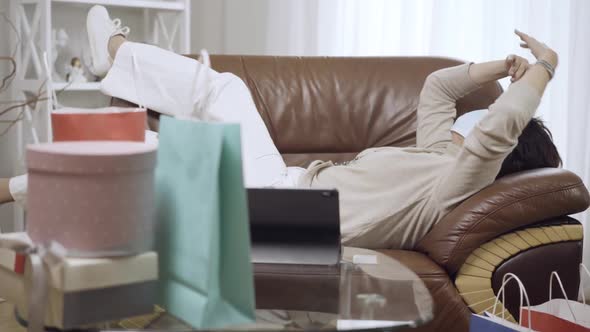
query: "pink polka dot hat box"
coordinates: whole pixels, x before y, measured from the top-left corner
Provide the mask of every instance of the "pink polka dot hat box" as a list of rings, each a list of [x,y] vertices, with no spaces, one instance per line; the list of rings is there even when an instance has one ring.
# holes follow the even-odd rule
[[[32,145],[27,148],[27,165],[29,173],[28,194],[27,232],[35,243],[46,244],[52,241],[57,241],[67,249],[69,256],[88,257],[100,257],[130,255],[140,253],[152,249],[154,230],[154,172],[156,161],[156,147],[144,143],[120,141],[80,141],[78,142],[62,142]]]

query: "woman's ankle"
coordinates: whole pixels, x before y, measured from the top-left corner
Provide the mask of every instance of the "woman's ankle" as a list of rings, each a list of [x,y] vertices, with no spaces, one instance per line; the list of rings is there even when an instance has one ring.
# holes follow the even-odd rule
[[[14,201],[14,200],[10,192],[9,181],[11,180],[7,178],[0,178],[0,204]]]
[[[111,37],[108,43],[108,51],[111,58],[114,59],[118,50],[123,43],[127,41],[124,35],[120,34],[118,34]]]

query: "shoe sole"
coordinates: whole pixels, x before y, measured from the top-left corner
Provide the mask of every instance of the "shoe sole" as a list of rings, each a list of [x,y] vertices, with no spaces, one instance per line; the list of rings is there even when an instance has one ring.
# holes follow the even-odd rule
[[[87,16],[87,30],[90,47],[91,54],[92,60],[92,67],[88,69],[95,75],[100,77],[104,77],[107,71],[103,70],[99,70],[97,67],[96,59],[98,58],[97,54],[95,47],[95,42],[94,37],[95,33],[91,33],[90,25],[88,24],[89,20]],[[89,15],[90,17],[90,11],[89,13],[88,17]]]

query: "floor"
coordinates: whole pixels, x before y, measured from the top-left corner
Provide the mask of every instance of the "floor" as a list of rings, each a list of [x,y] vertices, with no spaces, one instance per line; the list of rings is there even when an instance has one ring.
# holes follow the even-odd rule
[[[123,320],[113,324],[112,328],[118,330],[139,330],[148,326],[152,329],[156,329],[160,328],[172,331],[177,330],[186,330],[188,326],[177,320],[165,314],[163,309],[156,307],[153,314],[146,315]],[[5,302],[0,299],[0,332],[27,332],[25,328],[21,327],[14,318],[14,307],[11,303]]]
[[[2,302],[0,305],[0,331],[5,332],[26,332],[26,329],[22,327],[18,324],[14,318],[13,312],[14,308],[13,305],[7,302]]]

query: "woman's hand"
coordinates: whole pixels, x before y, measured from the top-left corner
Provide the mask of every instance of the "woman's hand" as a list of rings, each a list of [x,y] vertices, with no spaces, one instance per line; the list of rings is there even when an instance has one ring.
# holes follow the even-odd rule
[[[558,57],[557,53],[546,45],[534,38],[518,30],[515,30],[515,33],[522,41],[520,45],[521,47],[530,49],[530,50],[533,55],[538,60],[542,60],[546,61],[555,68],[557,67],[558,63]]]
[[[529,68],[530,65],[527,59],[513,54],[510,54],[505,60],[505,66],[507,75],[511,77],[511,82],[515,82],[519,80],[525,73]]]
[[[483,84],[510,76],[513,83],[527,76],[526,73],[531,71],[534,66],[530,64],[526,59],[515,55],[509,55],[506,59],[474,64],[469,67],[469,75],[474,82],[478,84]],[[524,48],[529,48],[537,60],[544,60],[555,69],[558,60],[557,53],[534,38],[515,29],[515,33],[519,36],[522,41],[521,46]],[[539,88],[540,91],[544,90],[544,86]],[[549,70],[545,69],[546,73]]]

